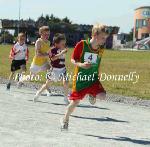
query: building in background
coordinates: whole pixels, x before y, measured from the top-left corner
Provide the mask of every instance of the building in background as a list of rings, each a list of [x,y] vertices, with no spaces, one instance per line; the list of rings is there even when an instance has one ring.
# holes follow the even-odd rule
[[[134,22],[134,26],[133,41],[135,41],[140,40],[146,38],[150,36],[150,6],[145,6],[141,7],[140,7],[136,9],[135,8]]]
[[[91,32],[93,25],[78,24],[68,23],[62,21],[58,22],[54,22],[48,21],[42,17],[42,20],[39,20],[35,21],[31,19],[23,20],[22,18],[19,23],[18,20],[14,20],[4,19],[0,20],[0,30],[3,30],[4,34],[3,37],[1,33],[0,34],[0,43],[6,42],[7,43],[11,43],[12,41],[11,39],[11,42],[7,39],[6,38],[5,32],[8,31],[6,32],[14,31],[14,36],[17,36],[18,30],[18,23],[20,24],[19,27],[19,31],[22,32],[26,33],[27,39],[27,43],[30,44],[35,44],[35,42],[39,36],[38,33],[38,28],[44,25],[48,25],[50,29],[51,33],[50,34],[50,41],[53,42],[53,36],[57,33],[62,33],[66,35],[67,43],[68,46],[75,46],[75,44],[79,41],[83,39],[87,39],[87,38],[91,37]],[[106,43],[106,47],[110,49],[112,48],[113,44],[113,36],[112,34],[117,34],[119,31],[119,27],[117,26],[109,26],[110,30],[112,30],[112,33],[109,37]],[[3,41],[4,40],[6,41]]]
[[[130,34],[122,33],[117,33],[119,34],[114,34],[113,37],[113,47],[111,48],[115,49],[119,49],[124,48],[126,44],[129,40],[128,41],[129,35]]]

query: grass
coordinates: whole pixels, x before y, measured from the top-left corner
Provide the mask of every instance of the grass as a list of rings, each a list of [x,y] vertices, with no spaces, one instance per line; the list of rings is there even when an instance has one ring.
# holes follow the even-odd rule
[[[139,75],[139,79],[137,83],[133,84],[133,82],[131,81],[112,81],[114,80],[106,81],[108,80],[102,81],[103,86],[105,87],[106,91],[110,93],[119,94],[127,96],[135,96],[139,98],[148,99],[150,99],[150,52],[146,52],[142,51],[138,52],[124,51],[109,50],[105,50],[102,61],[101,66],[101,71],[102,73],[106,73],[106,75],[126,75],[130,73],[131,72],[135,72]],[[10,61],[8,58],[9,52],[12,45],[0,45],[0,76],[6,78],[8,78],[10,71]],[[73,72],[73,66],[70,62],[70,60],[71,54],[73,50],[71,47],[66,57],[67,67],[69,73]],[[29,46],[30,52],[30,58],[28,62],[27,66],[28,70],[32,61],[32,57],[34,56],[34,48],[33,46]],[[45,78],[43,78],[41,82],[44,82]],[[54,84],[58,85],[60,84],[56,83]],[[44,73],[41,74],[44,75]],[[70,85],[71,87],[71,82]]]

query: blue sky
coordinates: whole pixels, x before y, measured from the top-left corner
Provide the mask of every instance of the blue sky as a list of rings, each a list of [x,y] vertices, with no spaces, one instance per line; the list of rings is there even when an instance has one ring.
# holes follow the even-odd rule
[[[150,0],[21,0],[21,18],[25,19],[30,17],[31,18],[35,19],[43,13],[43,15],[50,14],[54,13],[53,14],[58,17],[62,18],[66,16],[70,18],[74,23],[87,24],[93,24],[97,22],[99,22],[111,25],[116,25],[121,27],[120,31],[123,32],[129,32],[133,26],[133,23],[134,9],[140,6],[150,5]],[[0,0],[0,18],[18,19],[18,1],[20,0]]]

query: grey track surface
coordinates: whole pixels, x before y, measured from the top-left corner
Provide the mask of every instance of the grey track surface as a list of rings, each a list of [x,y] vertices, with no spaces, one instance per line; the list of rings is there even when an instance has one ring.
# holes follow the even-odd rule
[[[0,84],[0,147],[135,147],[146,146],[150,147],[150,109],[138,106],[102,101],[98,101],[95,106],[90,106],[87,100],[84,100],[75,111],[70,119],[70,124],[68,132],[61,132],[60,127],[59,120],[63,115],[65,110],[65,106],[63,101],[63,97],[59,96],[50,96],[52,97],[41,96],[37,103],[33,103],[32,101],[35,91],[31,89],[26,88],[20,89],[13,87],[10,91],[6,91],[5,85]]]

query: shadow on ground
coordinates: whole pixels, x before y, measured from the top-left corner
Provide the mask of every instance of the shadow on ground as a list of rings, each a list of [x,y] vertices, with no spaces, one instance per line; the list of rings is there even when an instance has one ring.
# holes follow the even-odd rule
[[[98,118],[93,117],[95,118],[89,117],[85,117],[81,116],[71,115],[71,117],[78,118],[82,119],[93,120],[101,122],[115,122],[126,123],[130,123],[127,121],[119,120],[108,117]],[[51,114],[62,115],[63,117],[64,114],[52,112],[44,112],[47,113]]]
[[[104,140],[109,140],[122,141],[129,142],[137,144],[146,145],[150,145],[150,140],[135,139],[134,139],[127,137],[119,137],[121,136],[113,137],[105,137],[92,135],[86,134],[83,135],[93,137]]]
[[[85,108],[91,108],[103,110],[110,110],[110,109],[102,107],[93,106],[89,105],[80,105],[76,107]],[[37,103],[50,104],[58,106],[66,106],[66,104],[58,103],[50,103],[46,101],[42,101],[38,100]],[[31,101],[33,100],[29,100],[27,101]]]

